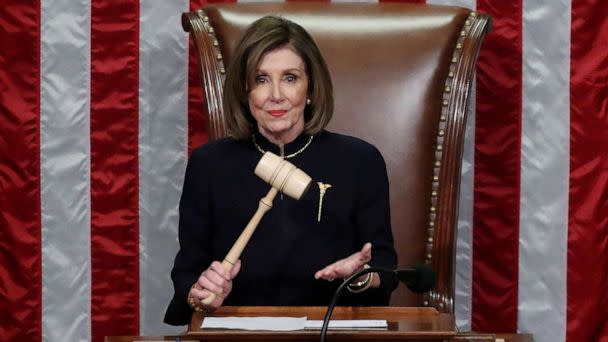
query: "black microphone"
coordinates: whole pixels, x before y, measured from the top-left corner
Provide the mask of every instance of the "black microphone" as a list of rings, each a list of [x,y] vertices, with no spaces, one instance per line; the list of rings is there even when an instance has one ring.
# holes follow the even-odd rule
[[[418,265],[415,265],[411,267],[402,269],[397,269],[393,271],[397,279],[405,284],[412,292],[419,293],[424,293],[433,289],[436,281],[434,272],[430,266],[426,264],[422,264]]]
[[[391,274],[406,285],[411,291],[418,293],[423,293],[431,290],[434,288],[436,279],[435,274],[431,267],[425,264],[423,264],[401,269],[390,269],[379,267],[369,267],[357,272],[345,279],[335,292],[326,312],[321,330],[320,338],[320,342],[324,342],[327,333],[329,322],[335,306],[344,288],[354,280],[368,273],[374,272]]]

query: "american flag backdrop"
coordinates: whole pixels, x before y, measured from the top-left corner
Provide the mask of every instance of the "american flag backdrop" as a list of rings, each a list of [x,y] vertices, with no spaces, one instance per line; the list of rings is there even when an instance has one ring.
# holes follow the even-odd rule
[[[0,7],[0,341],[102,341],[104,335],[158,335],[184,331],[162,324],[163,313],[172,293],[169,273],[177,247],[177,208],[188,152],[206,141],[204,107],[192,46],[180,25],[180,13],[204,5],[203,0],[2,0]],[[426,0],[430,4],[460,5],[492,15],[493,31],[486,37],[478,64],[473,109],[468,121],[458,234],[456,314],[460,331],[531,332],[536,341],[608,341],[608,0]]]

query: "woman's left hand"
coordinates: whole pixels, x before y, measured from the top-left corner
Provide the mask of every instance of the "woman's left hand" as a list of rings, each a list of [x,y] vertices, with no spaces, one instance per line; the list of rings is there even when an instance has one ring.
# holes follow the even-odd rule
[[[343,259],[337,261],[316,272],[314,278],[317,279],[322,279],[330,281],[340,278],[346,278],[358,271],[362,270],[364,264],[368,263],[371,259],[371,251],[372,245],[368,241],[361,250]]]

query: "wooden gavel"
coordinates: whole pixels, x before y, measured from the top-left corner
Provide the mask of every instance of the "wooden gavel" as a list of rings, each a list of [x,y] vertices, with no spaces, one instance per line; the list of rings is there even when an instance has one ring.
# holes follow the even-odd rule
[[[230,271],[241,254],[265,213],[272,208],[272,202],[276,195],[279,191],[286,195],[295,199],[299,200],[308,189],[311,183],[311,177],[290,163],[278,156],[270,152],[266,152],[259,161],[255,169],[255,174],[272,186],[268,193],[259,202],[258,208],[241,234],[223,260],[222,265],[227,271]],[[214,292],[201,302],[206,305],[213,302],[217,296]]]

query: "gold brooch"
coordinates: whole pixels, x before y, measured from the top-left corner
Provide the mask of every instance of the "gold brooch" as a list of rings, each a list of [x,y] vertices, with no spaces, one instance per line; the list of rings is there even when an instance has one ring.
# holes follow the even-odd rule
[[[318,214],[317,219],[319,223],[321,219],[322,207],[323,203],[323,199],[327,189],[328,189],[333,186],[330,184],[325,184],[321,182],[317,182],[317,185],[318,183],[320,193],[319,198]]]

